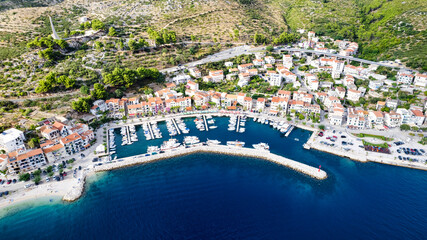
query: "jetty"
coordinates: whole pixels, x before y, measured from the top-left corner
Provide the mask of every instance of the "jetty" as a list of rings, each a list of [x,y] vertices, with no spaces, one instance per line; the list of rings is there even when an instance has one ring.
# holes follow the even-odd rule
[[[239,132],[240,124],[240,115],[237,116],[236,133],[237,132]]]
[[[286,132],[285,137],[288,137],[292,131],[295,127],[294,125],[291,125],[290,129]]]
[[[150,133],[151,139],[154,139],[154,134],[153,134],[151,122],[149,123],[148,124],[148,128]]]
[[[126,128],[126,132],[127,138],[129,143],[132,143],[130,135],[129,126],[125,126]]]
[[[209,128],[207,122],[206,117],[207,116],[203,115],[203,118],[205,126],[206,131],[209,131]]]
[[[168,159],[173,157],[187,155],[195,153],[203,152],[221,154],[241,156],[250,157],[267,160],[289,168],[319,180],[326,179],[327,177],[327,173],[320,169],[268,152],[260,151],[256,149],[221,145],[205,146],[199,145],[186,148],[178,148],[167,151],[168,152],[152,155],[143,154],[119,159],[114,161],[111,163],[94,167],[94,171],[97,172],[106,171],[114,169],[127,167],[159,160],[164,159]]]
[[[176,125],[176,121],[175,118],[171,118],[171,120],[174,125],[178,135],[182,134],[181,133],[181,132],[177,124]]]

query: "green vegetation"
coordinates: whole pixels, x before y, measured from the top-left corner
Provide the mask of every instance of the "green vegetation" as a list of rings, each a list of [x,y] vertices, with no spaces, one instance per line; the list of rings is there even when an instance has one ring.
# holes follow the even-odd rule
[[[154,29],[150,28],[148,28],[147,32],[149,36],[150,39],[155,41],[156,44],[162,44],[175,43],[177,39],[176,38],[176,33],[172,31],[166,30],[168,29],[163,29],[160,31],[155,31]]]
[[[371,143],[364,140],[362,140],[363,144],[363,145],[368,146],[372,146],[384,148],[388,148],[389,147],[387,143],[377,144]]]
[[[359,133],[357,134],[352,134],[360,138],[363,138],[368,137],[380,139],[386,141],[392,141],[393,139],[394,138],[390,138],[383,136],[371,134]]]
[[[30,174],[28,173],[23,173],[19,175],[19,181],[29,181],[30,179]]]

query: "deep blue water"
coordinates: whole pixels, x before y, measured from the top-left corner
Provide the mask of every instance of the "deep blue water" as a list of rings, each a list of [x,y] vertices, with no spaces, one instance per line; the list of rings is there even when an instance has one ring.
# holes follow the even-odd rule
[[[257,159],[208,154],[199,154],[175,158],[129,168],[111,171],[100,176],[98,180],[90,184],[83,198],[72,204],[50,203],[45,199],[45,205],[28,207],[0,219],[0,239],[231,239],[425,239],[427,235],[427,172],[371,163],[360,163],[320,152],[304,150],[301,145],[310,137],[310,132],[295,129],[288,139],[281,137],[279,133],[268,126],[249,122],[245,134],[227,132],[227,119],[218,119],[219,128],[208,132],[199,133],[190,119],[187,124],[192,130],[189,134],[222,140],[246,140],[246,146],[262,141],[269,142],[272,152],[315,166],[321,165],[329,176],[327,180],[318,181],[278,165]],[[118,148],[119,154],[125,156],[145,152],[147,145],[160,145],[161,140],[146,142],[141,134],[139,143]],[[163,130],[166,137],[165,126],[159,125]]]

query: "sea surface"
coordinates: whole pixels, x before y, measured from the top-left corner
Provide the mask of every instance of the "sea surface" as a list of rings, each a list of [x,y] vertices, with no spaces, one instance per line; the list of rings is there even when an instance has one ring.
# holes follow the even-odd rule
[[[427,239],[427,172],[373,163],[361,163],[313,150],[305,150],[302,146],[310,136],[311,132],[295,129],[287,139],[269,126],[247,121],[245,133],[227,132],[228,118],[215,118],[218,128],[207,132],[199,132],[191,118],[185,121],[191,130],[188,135],[198,135],[203,142],[206,138],[224,141],[237,139],[246,142],[246,148],[257,142],[268,142],[272,152],[316,167],[320,166],[329,174],[326,180],[316,180],[282,166],[258,159],[211,154],[195,154],[113,171],[97,175],[87,186],[84,196],[75,203],[65,203],[43,199],[31,204],[12,210],[0,220],[0,239],[180,239],[416,239]],[[137,128],[140,141],[128,146],[120,146],[121,139],[118,131],[116,136],[118,157],[129,156],[144,153],[149,145],[159,145],[168,138],[165,123],[159,125],[165,137],[161,140],[145,141],[141,127]]]

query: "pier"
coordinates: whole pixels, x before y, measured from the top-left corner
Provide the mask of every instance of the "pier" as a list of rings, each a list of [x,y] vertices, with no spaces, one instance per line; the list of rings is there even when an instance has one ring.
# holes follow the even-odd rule
[[[239,132],[240,124],[240,115],[237,116],[236,133],[237,132]]]
[[[176,123],[175,118],[171,118],[171,120],[175,127],[178,134],[179,136],[181,133],[181,132],[179,128]]]
[[[132,142],[131,139],[130,135],[129,126],[125,126],[126,128],[126,132],[129,144]]]
[[[164,153],[146,156],[143,154],[124,158],[116,160],[113,162],[105,165],[95,166],[93,171],[97,172],[106,171],[118,168],[122,168],[163,159],[168,159],[173,157],[187,155],[200,152],[214,153],[250,157],[267,160],[292,169],[296,171],[320,180],[327,178],[327,173],[320,169],[268,152],[261,151],[254,149],[221,145],[209,146],[203,146],[200,145],[187,148],[182,147],[171,150]]]
[[[207,116],[203,115],[204,124],[205,124],[206,131],[209,131],[209,128],[207,122],[206,117]]]
[[[286,132],[285,137],[288,137],[292,131],[295,127],[293,124],[290,129]]]
[[[153,134],[151,122],[147,124],[149,125],[148,126],[151,137],[151,139],[154,139],[154,134]]]

